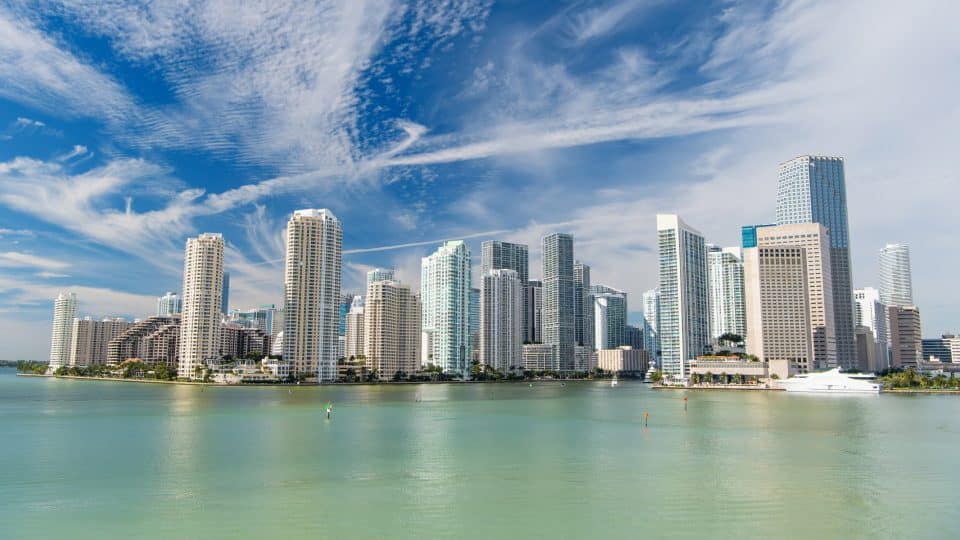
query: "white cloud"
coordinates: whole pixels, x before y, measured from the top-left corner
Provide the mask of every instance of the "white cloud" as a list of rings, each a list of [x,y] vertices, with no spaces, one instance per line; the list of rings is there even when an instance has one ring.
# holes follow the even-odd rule
[[[70,267],[70,264],[62,261],[21,252],[11,252],[0,253],[0,267],[15,268],[34,268],[44,270],[61,270]]]

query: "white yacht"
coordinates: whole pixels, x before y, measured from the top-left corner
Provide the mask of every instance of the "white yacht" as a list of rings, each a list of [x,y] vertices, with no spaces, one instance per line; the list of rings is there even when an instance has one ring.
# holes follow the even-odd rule
[[[781,382],[780,386],[788,392],[835,393],[877,394],[882,391],[882,385],[873,381],[874,374],[854,374],[841,372],[839,368],[835,368],[828,371],[797,375]]]

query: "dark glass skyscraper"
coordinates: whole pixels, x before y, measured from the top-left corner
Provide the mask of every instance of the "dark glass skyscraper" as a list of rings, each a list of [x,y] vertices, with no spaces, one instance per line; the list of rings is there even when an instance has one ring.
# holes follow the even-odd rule
[[[507,269],[517,271],[523,290],[521,295],[523,305],[521,317],[521,335],[523,342],[535,341],[529,330],[531,324],[528,318],[530,309],[528,295],[526,291],[529,278],[528,266],[529,262],[528,246],[524,244],[518,244],[492,240],[483,242],[481,246],[481,275],[486,275],[489,270]]]
[[[846,369],[857,366],[854,330],[852,275],[850,257],[844,165],[843,158],[805,155],[797,157],[780,165],[779,172],[776,218],[779,225],[815,222],[829,229],[831,257],[832,288],[838,364]]]

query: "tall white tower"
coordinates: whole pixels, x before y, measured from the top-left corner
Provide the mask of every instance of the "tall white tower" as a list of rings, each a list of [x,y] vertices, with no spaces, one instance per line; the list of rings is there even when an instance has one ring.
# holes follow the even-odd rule
[[[913,305],[913,298],[910,253],[908,244],[897,243],[899,244],[888,244],[880,250],[880,294],[881,302],[888,306],[906,306]]]
[[[447,372],[467,376],[471,354],[469,318],[471,287],[471,253],[463,241],[447,241],[432,254],[421,259],[422,328],[424,335],[422,350],[423,366],[432,363]]]
[[[522,320],[524,288],[517,272],[510,269],[491,269],[482,275],[480,307],[480,353],[481,363],[505,373],[522,367]]]
[[[292,362],[294,373],[306,377],[315,377],[321,382],[335,380],[339,340],[339,303],[341,294],[342,236],[341,223],[331,211],[326,209],[307,209],[295,211],[288,222],[284,284],[284,335],[283,358]]]
[[[184,263],[182,308],[180,333],[178,377],[194,378],[198,375],[197,368],[203,366],[205,360],[216,358],[219,354],[220,330],[224,252],[224,243],[221,233],[204,233],[197,237],[188,239],[186,243]]]
[[[78,312],[78,299],[76,294],[71,292],[66,293],[61,292],[54,301],[54,312],[51,343],[51,348],[49,360],[49,368],[54,370],[68,364],[70,357],[70,349],[74,317],[75,319]]]

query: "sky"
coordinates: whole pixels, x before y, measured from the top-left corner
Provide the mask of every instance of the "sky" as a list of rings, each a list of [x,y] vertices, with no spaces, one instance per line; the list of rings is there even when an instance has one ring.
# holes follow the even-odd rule
[[[740,225],[773,221],[778,164],[802,153],[845,157],[854,287],[878,286],[878,250],[889,242],[907,242],[912,250],[914,287],[926,337],[960,328],[960,290],[952,281],[960,261],[955,212],[960,186],[955,160],[960,132],[960,39],[955,35],[960,3],[932,0],[738,1],[627,0],[560,2],[463,0],[219,1],[165,2],[0,0],[0,336],[3,358],[47,358],[54,296],[61,290],[79,294],[81,315],[142,317],[154,313],[156,296],[181,288],[184,241],[202,232],[221,232],[227,244],[225,267],[231,274],[230,306],[239,309],[281,301],[284,225],[295,208],[330,208],[343,224],[343,289],[359,290],[370,267],[396,267],[400,278],[418,288],[420,259],[445,239],[467,239],[477,268],[483,239],[529,243],[531,278],[540,277],[540,239],[549,232],[573,233],[576,258],[592,266],[592,281],[628,291],[631,312],[642,310],[640,294],[657,284],[655,213],[676,213],[718,245],[738,245]]]

